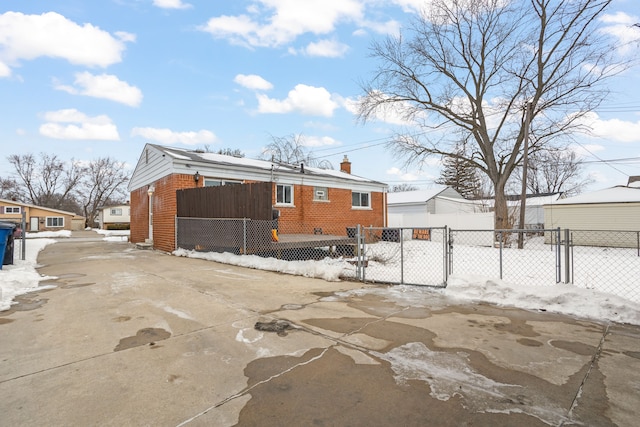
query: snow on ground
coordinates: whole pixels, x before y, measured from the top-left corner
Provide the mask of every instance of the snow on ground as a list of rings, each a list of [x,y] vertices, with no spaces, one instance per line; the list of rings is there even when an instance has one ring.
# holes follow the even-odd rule
[[[640,325],[640,304],[621,297],[591,289],[586,289],[564,284],[556,284],[552,286],[533,286],[529,284],[517,284],[493,278],[468,274],[457,274],[449,277],[447,287],[442,289],[414,286],[369,287],[348,292],[353,293],[373,293],[402,305],[411,306],[429,306],[435,303],[441,305],[453,300],[457,303],[476,303],[483,302],[508,307],[516,307],[528,310],[553,312],[584,318]],[[241,256],[228,253],[208,253],[178,249],[174,255],[208,260],[245,267],[323,279],[329,281],[338,281],[343,275],[352,276],[354,267],[345,260],[328,258],[318,261],[287,261],[248,255]],[[38,282],[52,278],[40,276],[35,270],[37,253],[55,240],[48,238],[30,238],[27,242],[26,261],[20,261],[20,241],[16,241],[14,265],[4,266],[0,273],[0,310],[7,310],[15,296],[38,289]],[[107,238],[113,237],[120,238],[127,237],[128,232],[106,232],[95,230]],[[376,270],[368,269],[367,278],[373,278]],[[68,236],[62,233],[51,235],[56,238]],[[46,234],[38,233],[39,237]]]
[[[46,289],[51,287],[39,287],[39,282],[45,280],[51,280],[55,277],[42,276],[36,272],[38,253],[48,245],[55,243],[55,239],[45,238],[30,239],[25,247],[25,260],[21,260],[21,240],[15,241],[14,252],[14,265],[3,265],[0,271],[0,311],[8,310],[10,307],[15,297],[38,289]]]
[[[114,242],[128,241],[130,234],[130,230],[112,230],[92,229],[97,233],[104,236],[103,240],[108,241],[116,241]]]

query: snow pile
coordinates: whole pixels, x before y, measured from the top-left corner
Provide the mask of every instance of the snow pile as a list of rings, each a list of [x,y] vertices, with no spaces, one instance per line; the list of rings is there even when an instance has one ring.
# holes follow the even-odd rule
[[[502,306],[511,306],[534,311],[545,311],[570,315],[587,318],[634,324],[640,325],[640,304],[628,300],[618,296],[591,289],[580,288],[569,284],[557,284],[553,286],[535,286],[517,285],[500,280],[477,276],[460,276],[454,275],[449,278],[445,292],[447,296],[461,301],[484,302]]]
[[[300,276],[323,279],[327,281],[340,281],[340,277],[348,264],[345,262],[341,262],[328,258],[324,260],[316,261],[312,260],[302,261],[288,261],[271,258],[265,258],[254,255],[244,255],[240,256],[229,253],[203,252],[181,249],[173,251],[173,255],[177,256],[202,259],[249,268],[263,270],[271,271]]]
[[[50,244],[55,243],[54,239],[30,239],[26,247],[25,256],[25,260],[20,260],[21,248],[21,240],[16,240],[14,248],[14,265],[4,265],[2,270],[0,270],[0,311],[8,310],[10,307],[15,297],[35,290],[52,288],[51,286],[43,287],[38,286],[39,282],[43,280],[51,280],[55,277],[42,276],[36,272],[37,263],[36,261],[39,251],[43,249]]]

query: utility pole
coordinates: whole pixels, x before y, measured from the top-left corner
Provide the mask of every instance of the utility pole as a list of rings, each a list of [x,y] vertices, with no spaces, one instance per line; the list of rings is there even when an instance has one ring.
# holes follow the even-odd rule
[[[526,194],[527,192],[527,179],[528,157],[528,148],[529,132],[531,117],[532,101],[527,101],[525,108],[524,139],[523,159],[522,170],[522,186],[520,208],[519,229],[524,231],[525,225]],[[523,249],[524,241],[524,232],[520,230],[518,237],[518,249]]]

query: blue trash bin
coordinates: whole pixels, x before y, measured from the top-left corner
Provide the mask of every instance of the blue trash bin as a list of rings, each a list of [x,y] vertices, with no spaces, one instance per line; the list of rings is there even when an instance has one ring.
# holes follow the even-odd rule
[[[2,269],[2,265],[7,264],[12,264],[14,259],[8,259],[13,257],[13,233],[16,227],[14,223],[0,222],[0,255],[3,261],[0,264],[0,270]],[[9,252],[12,255],[9,258]]]

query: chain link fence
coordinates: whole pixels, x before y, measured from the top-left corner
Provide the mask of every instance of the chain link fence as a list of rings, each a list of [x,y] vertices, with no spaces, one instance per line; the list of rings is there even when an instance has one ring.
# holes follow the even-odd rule
[[[449,230],[449,274],[464,275],[476,275],[499,278],[509,282],[523,285],[542,286],[564,282],[583,288],[592,289],[617,295],[635,302],[640,302],[640,231],[618,231],[551,229],[549,230],[509,230]],[[518,249],[518,236],[523,235],[523,249]]]
[[[478,275],[499,278],[513,283],[525,285],[550,284],[561,282],[561,250],[559,234],[560,230],[453,230],[449,231],[449,274],[455,274]],[[522,236],[523,248],[518,250],[518,239]],[[549,239],[550,243],[546,243],[545,234]]]
[[[566,231],[570,249],[569,260],[570,268],[568,272],[569,282],[579,287],[598,290],[615,294],[636,302],[640,302],[640,231],[571,230]]]
[[[513,283],[528,286],[545,286],[571,282],[576,286],[614,294],[640,303],[640,231],[608,231],[553,229],[539,230],[454,230],[446,227],[402,228],[387,228],[354,226],[343,228],[320,228],[308,223],[281,222],[277,220],[261,221],[240,219],[176,218],[176,240],[178,248],[206,252],[227,252],[240,255],[255,255],[293,261],[316,260],[343,266],[341,277],[370,282],[444,287],[450,275],[474,275],[490,278],[498,278]],[[522,249],[518,248],[519,238],[523,240]]]
[[[329,257],[346,257],[350,259],[356,256],[356,226],[332,230],[315,227],[311,224],[289,222],[283,225],[277,220],[223,219],[199,218],[178,218],[176,220],[176,248],[206,252],[226,252],[239,255],[255,255],[263,257],[271,257],[284,260],[319,260]]]

